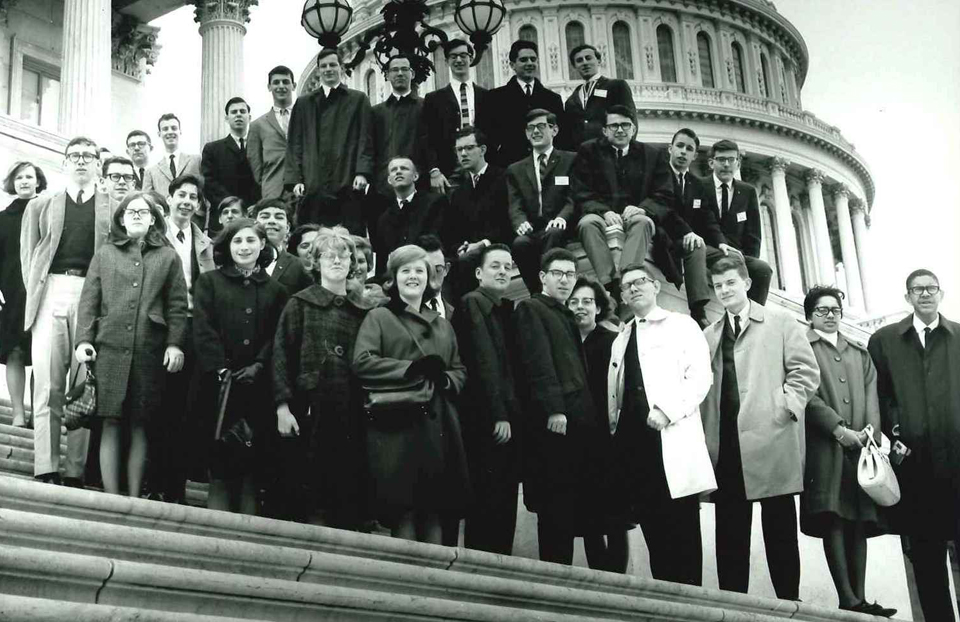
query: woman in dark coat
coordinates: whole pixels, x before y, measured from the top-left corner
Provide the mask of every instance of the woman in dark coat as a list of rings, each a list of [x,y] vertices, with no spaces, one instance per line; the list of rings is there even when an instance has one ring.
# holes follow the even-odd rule
[[[609,485],[617,483],[611,478],[613,449],[607,418],[607,375],[613,342],[618,334],[597,323],[601,319],[609,316],[613,306],[601,283],[586,277],[579,277],[566,304],[577,320],[587,363],[587,382],[598,419],[591,450],[594,457],[593,463],[598,470],[593,480],[604,484],[595,488],[596,497],[590,505],[589,516],[581,520],[578,529],[583,537],[588,564],[592,568],[622,573],[626,572],[629,559],[628,536],[627,531],[635,526],[622,517],[624,513],[616,510],[618,499],[612,498],[619,492]]]
[[[198,402],[202,407],[194,410],[204,467],[209,470],[210,482],[208,508],[254,515],[257,507],[256,477],[261,470],[260,458],[264,437],[273,430],[270,366],[274,334],[288,295],[284,287],[269,277],[264,268],[271,259],[270,253],[264,252],[267,243],[265,230],[253,220],[244,218],[227,223],[214,242],[214,259],[219,268],[200,275],[194,287],[194,340],[200,385]],[[249,461],[239,461],[224,448],[215,445],[220,387],[229,374],[231,386],[221,427],[221,436],[235,426],[242,426],[241,418],[253,431],[253,448]]]
[[[389,412],[367,412],[368,453],[373,500],[380,520],[391,527],[394,537],[441,544],[441,517],[462,517],[469,497],[469,483],[459,419],[453,400],[464,386],[467,373],[459,358],[456,338],[449,322],[422,304],[436,295],[429,284],[432,271],[426,252],[418,246],[405,245],[392,252],[387,261],[388,280],[386,290],[391,299],[387,306],[371,310],[360,328],[354,353],[353,368],[363,386],[382,384],[394,385],[419,378],[427,378],[433,386],[432,399],[425,407],[399,407]]]
[[[278,513],[282,517],[305,520],[316,506],[322,511],[321,523],[337,528],[357,530],[366,518],[366,451],[359,389],[350,369],[356,337],[367,310],[357,293],[347,294],[347,280],[356,268],[354,243],[345,228],[321,228],[311,248],[311,267],[316,283],[294,295],[284,309],[275,338],[274,350],[273,393],[277,416],[277,428],[280,435]],[[310,500],[303,504],[304,495]]]
[[[800,500],[800,528],[807,535],[822,538],[825,556],[838,593],[841,609],[889,617],[897,611],[865,600],[865,577],[867,557],[867,537],[879,534],[877,506],[858,484],[857,467],[860,450],[867,441],[866,426],[872,424],[877,442],[880,438],[880,417],[877,390],[877,372],[865,347],[847,340],[838,332],[842,311],[843,294],[834,287],[814,287],[806,294],[803,309],[812,326],[808,334],[820,371],[820,386],[806,408],[806,457],[804,487]]]
[[[45,189],[47,185],[44,173],[32,163],[21,160],[12,166],[4,181],[3,190],[16,197],[0,215],[0,362],[6,366],[6,379],[12,407],[14,427],[26,427],[30,424],[25,414],[24,399],[26,367],[31,365],[31,346],[30,333],[24,330],[25,300],[26,296],[20,261],[20,240],[21,222],[27,203]]]
[[[187,326],[187,292],[179,257],[166,241],[164,215],[157,200],[149,193],[134,192],[126,196],[113,215],[109,243],[103,245],[92,260],[85,279],[78,307],[76,359],[81,363],[96,361],[97,391],[97,417],[103,420],[100,461],[105,492],[120,494],[120,467],[126,463],[129,496],[139,497],[147,453],[146,425],[155,415],[162,396],[166,372],[175,373],[182,369],[184,355],[181,349]],[[122,453],[124,433],[129,435],[129,457],[123,462]]]

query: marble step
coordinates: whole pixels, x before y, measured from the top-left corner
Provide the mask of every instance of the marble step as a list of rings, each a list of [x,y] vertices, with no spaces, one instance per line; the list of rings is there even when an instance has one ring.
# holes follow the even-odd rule
[[[174,613],[87,603],[79,603],[53,599],[17,596],[6,594],[0,602],[0,620],[14,620],[18,622],[61,622],[65,620],[72,622],[118,622],[122,621],[151,622],[242,622],[250,622],[252,618],[233,618],[188,614],[180,612]]]

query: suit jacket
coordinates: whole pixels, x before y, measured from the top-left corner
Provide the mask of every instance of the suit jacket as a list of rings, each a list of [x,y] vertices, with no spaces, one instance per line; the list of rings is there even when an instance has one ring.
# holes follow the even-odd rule
[[[762,235],[758,200],[755,187],[751,184],[734,179],[732,183],[730,202],[728,211],[725,216],[720,217],[720,207],[717,202],[713,176],[700,180],[705,187],[704,191],[707,199],[714,210],[727,244],[733,246],[748,256],[758,258],[760,253],[761,239]]]
[[[674,191],[676,199],[676,207],[680,216],[687,225],[709,245],[717,249],[720,244],[727,243],[720,226],[718,219],[718,214],[713,207],[715,200],[711,200],[709,195],[713,193],[713,189],[708,182],[696,176],[688,171],[684,177],[684,185],[682,194],[677,186],[678,182],[674,181]],[[670,168],[671,176],[675,178]]]
[[[738,422],[740,450],[746,496],[749,501],[803,491],[805,451],[805,408],[820,384],[820,370],[802,324],[786,313],[751,301],[748,321],[735,342],[734,354],[740,399]],[[721,346],[727,313],[703,331],[710,349],[713,384],[700,408],[710,455],[715,468],[719,456],[720,414],[720,398],[723,368]]]
[[[604,136],[602,130],[606,123],[606,110],[613,105],[622,105],[626,106],[635,112],[636,108],[631,90],[628,84],[624,80],[600,77],[593,90],[585,110],[581,100],[581,92],[584,85],[580,84],[566,101],[565,106],[566,121],[570,128],[570,146],[575,149],[586,141]]]
[[[46,278],[60,242],[63,229],[66,203],[66,192],[62,191],[55,194],[38,197],[30,201],[25,208],[20,233],[20,248],[21,270],[26,292],[24,330],[29,331],[34,323],[43,293]],[[95,196],[95,253],[107,239],[109,233],[112,214],[110,199],[107,194],[97,192]]]
[[[569,131],[565,118],[563,100],[559,94],[545,87],[539,80],[535,81],[531,96],[527,96],[515,75],[505,85],[490,91],[486,98],[486,105],[483,110],[483,117],[478,119],[477,125],[487,135],[488,141],[487,160],[502,168],[506,168],[530,154],[531,148],[525,132],[526,121],[525,117],[530,110],[540,108],[548,110],[557,115],[560,131],[554,142],[555,147],[566,148],[566,137]]]
[[[449,217],[444,218],[441,238],[447,250],[448,256],[455,257],[459,246],[465,241],[470,242],[486,239],[493,243],[507,243],[512,240],[507,213],[507,194],[504,170],[488,163],[486,171],[482,174],[475,188],[469,174],[464,173],[463,179],[450,198]]]
[[[246,155],[255,183],[259,185],[259,194],[264,198],[277,198],[283,193],[287,138],[272,108],[266,113],[251,123],[246,148]]]
[[[537,173],[534,164],[534,156],[530,155],[509,167],[506,174],[511,230],[515,231],[522,223],[528,221],[537,229],[556,217],[561,217],[568,223],[568,229],[573,229],[575,213],[572,186],[572,175],[576,154],[572,152],[553,149],[547,162],[544,182],[542,190],[538,188]]]
[[[245,206],[250,206],[260,199],[260,189],[254,178],[250,165],[247,160],[246,153],[241,151],[239,146],[232,136],[228,136],[206,144],[203,149],[200,169],[204,179],[204,193],[212,211],[216,209],[222,199],[228,196],[236,196],[242,199]],[[249,145],[245,145],[245,149],[249,149]]]
[[[191,309],[192,307],[192,292],[200,274],[216,269],[213,253],[213,244],[211,238],[204,233],[195,222],[191,222],[191,232],[194,251],[190,267],[184,266],[184,270],[190,270],[191,275],[189,291],[191,295]],[[165,236],[172,246],[176,249],[176,229],[169,225],[169,220]]]
[[[298,257],[282,249],[278,254],[272,276],[275,280],[285,287],[288,294],[292,296],[314,284],[314,280],[307,271]]]
[[[439,235],[443,229],[444,215],[451,210],[446,196],[430,191],[417,191],[410,204],[401,211],[395,197],[385,197],[378,199],[380,206],[375,238],[371,240],[373,249],[378,255],[377,268],[385,271],[387,258],[391,252],[400,246],[413,243],[420,235],[430,233]]]
[[[411,158],[419,168],[422,164],[418,147],[423,100],[412,93],[399,100],[392,94],[386,100],[372,108],[372,140],[374,152],[374,177],[369,181],[380,194],[391,196],[393,192],[387,181],[387,167],[390,159],[396,156],[405,156]],[[428,171],[421,171],[421,180],[425,181],[428,176]]]
[[[459,104],[459,93],[454,93],[452,85],[442,88],[427,94],[424,99],[420,127],[421,160],[424,164],[422,174],[427,175],[434,168],[438,168],[448,178],[458,169],[458,163],[454,152],[455,134],[461,127],[461,120]],[[479,123],[483,118],[488,90],[474,84],[474,122]]]
[[[163,154],[158,162],[145,170],[142,190],[155,192],[165,198],[169,195],[169,186],[174,178],[170,176],[170,167],[169,154]],[[190,174],[201,176],[201,160],[200,156],[181,152],[178,161],[177,175]]]

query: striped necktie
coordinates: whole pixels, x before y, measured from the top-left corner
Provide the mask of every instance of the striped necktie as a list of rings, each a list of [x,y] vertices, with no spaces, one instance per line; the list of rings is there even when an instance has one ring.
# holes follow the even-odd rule
[[[467,94],[467,83],[461,83],[459,88],[460,94],[461,128],[471,124],[469,105]]]

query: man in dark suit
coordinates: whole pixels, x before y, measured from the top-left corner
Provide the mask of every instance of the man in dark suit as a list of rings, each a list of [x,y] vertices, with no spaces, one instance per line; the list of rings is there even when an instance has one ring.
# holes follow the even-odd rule
[[[585,141],[602,137],[604,127],[607,122],[606,115],[611,106],[625,106],[632,111],[631,117],[636,117],[636,108],[629,85],[624,80],[607,78],[601,75],[599,70],[601,58],[600,52],[593,45],[584,44],[574,48],[569,54],[570,61],[585,82],[578,86],[567,100],[565,106],[565,112],[570,133],[570,144],[572,149],[577,149]]]
[[[711,147],[709,163],[713,173],[709,181],[703,181],[707,185],[706,198],[715,212],[727,245],[741,252],[752,282],[748,295],[750,299],[765,305],[772,277],[772,270],[767,262],[759,259],[762,235],[758,199],[755,187],[748,183],[735,179],[735,173],[740,168],[741,158],[738,145],[730,140],[720,140]],[[717,256],[707,258],[711,264]]]
[[[430,191],[417,191],[416,186],[419,176],[416,166],[409,157],[394,157],[388,164],[388,182],[393,191],[393,196],[379,199],[377,227],[371,240],[374,251],[377,255],[376,264],[381,271],[385,268],[387,258],[392,251],[402,245],[413,243],[420,235],[428,233],[439,234],[442,229],[443,216],[449,209],[448,201],[444,195]]]
[[[265,268],[269,274],[284,287],[291,296],[312,285],[314,282],[298,257],[286,251],[287,236],[290,230],[290,216],[287,203],[279,198],[268,198],[260,201],[253,207],[253,218],[265,228],[267,239],[275,254],[274,261]]]
[[[533,154],[508,167],[506,176],[511,228],[516,235],[512,243],[512,254],[529,293],[539,293],[541,286],[539,275],[541,257],[546,251],[562,245],[575,225],[574,204],[571,188],[571,176],[576,154],[554,148],[553,142],[559,131],[557,115],[547,110],[538,108],[527,112],[524,130]]]
[[[280,197],[283,192],[284,173],[287,144],[287,134],[292,111],[294,92],[296,84],[291,70],[283,65],[272,68],[268,75],[268,86],[273,102],[272,108],[252,123],[249,132],[246,153],[255,181],[260,186],[260,196],[267,198]]]
[[[955,622],[948,575],[947,542],[952,539],[960,547],[960,368],[960,325],[938,313],[944,294],[936,274],[920,268],[907,277],[905,298],[914,312],[897,323],[883,327],[870,337],[868,349],[877,369],[877,383],[882,429],[895,444],[891,453],[902,496],[899,503],[888,509],[894,532],[909,538],[911,560],[924,619]]]
[[[509,228],[507,216],[507,196],[504,170],[486,162],[485,155],[488,151],[487,139],[484,133],[469,125],[459,130],[456,136],[456,148],[461,170],[461,181],[451,197],[450,211],[444,219],[444,227],[441,233],[448,257],[454,257],[452,286],[454,300],[476,287],[475,271],[481,250],[493,243],[504,243],[509,237]]]
[[[626,235],[620,261],[621,265],[644,262],[656,230],[671,239],[681,238],[686,227],[675,210],[669,207],[674,200],[667,160],[659,150],[633,139],[637,125],[632,110],[623,106],[612,106],[607,113],[607,124],[602,138],[590,140],[581,146],[573,170],[573,188],[575,204],[584,213],[578,225],[580,240],[598,278],[616,301],[620,294],[619,274],[607,242],[607,227],[622,227]],[[658,264],[671,282],[677,282],[680,275],[669,273],[667,261],[657,260]],[[665,248],[661,243],[659,252]]]
[[[590,508],[584,506],[590,490],[596,486],[595,467],[590,455],[590,437],[596,434],[597,414],[588,389],[586,363],[577,322],[565,303],[570,296],[576,279],[576,258],[569,250],[555,247],[544,255],[541,269],[542,292],[520,302],[515,313],[516,340],[519,357],[519,376],[524,379],[526,424],[524,428],[524,500],[528,509],[538,514],[538,540],[541,560],[571,565],[577,518],[589,518]]]
[[[225,105],[226,120],[229,128],[229,135],[223,138],[206,144],[203,149],[201,160],[201,172],[204,178],[205,194],[211,212],[216,212],[222,200],[228,196],[236,196],[243,200],[245,205],[251,205],[259,200],[260,190],[255,180],[246,155],[250,117],[249,105],[240,97],[232,97]],[[211,235],[220,229],[219,221],[215,217],[209,219],[208,226]]]
[[[390,158],[400,155],[418,159],[417,141],[420,133],[420,124],[423,101],[412,90],[412,71],[410,59],[399,54],[389,60],[385,69],[387,79],[392,87],[392,93],[385,101],[373,107],[372,111],[373,119],[374,179],[372,183],[377,192],[384,196],[390,196],[394,193],[387,182],[387,166]]]
[[[420,142],[424,167],[429,174],[431,187],[437,192],[447,192],[451,187],[450,178],[457,170],[457,159],[454,152],[455,134],[461,128],[468,125],[475,125],[482,116],[488,91],[472,82],[469,73],[474,54],[472,46],[462,39],[453,39],[444,45],[444,54],[450,69],[451,80],[448,86],[430,93],[424,98],[420,128]]]
[[[152,150],[152,142],[150,136],[145,132],[141,130],[133,130],[126,136],[126,151],[133,165],[136,178],[135,185],[136,190],[142,190],[146,170],[149,166],[149,155]]]
[[[531,148],[525,132],[527,112],[534,109],[545,109],[562,119],[564,115],[563,100],[559,94],[545,87],[537,78],[538,68],[538,48],[536,43],[520,39],[512,44],[509,54],[510,63],[515,75],[503,86],[491,91],[487,97],[487,104],[483,110],[483,117],[476,123],[489,139],[487,154],[488,161],[504,169],[530,154]],[[557,125],[563,130],[565,138],[566,124],[561,122]],[[558,146],[563,147],[564,141],[558,140]]]

